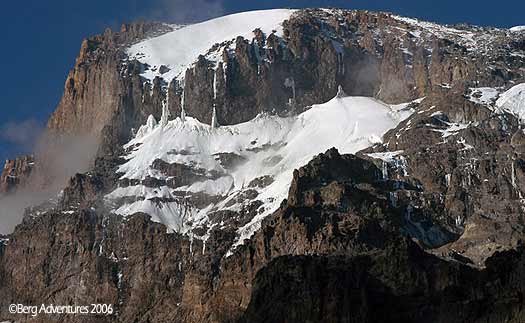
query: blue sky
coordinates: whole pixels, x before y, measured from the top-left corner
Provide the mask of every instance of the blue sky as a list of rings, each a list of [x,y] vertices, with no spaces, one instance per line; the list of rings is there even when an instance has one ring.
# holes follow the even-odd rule
[[[31,144],[60,99],[68,71],[73,65],[82,39],[103,31],[107,26],[117,30],[120,24],[141,18],[179,22],[196,21],[228,13],[258,9],[284,7],[338,7],[388,11],[443,23],[455,23],[468,22],[473,24],[506,27],[525,24],[525,1],[519,0],[495,1],[450,0],[432,1],[415,0],[397,1],[393,0],[317,1],[268,1],[158,0],[67,0],[28,0],[24,1],[4,1],[0,14],[0,25],[2,32],[0,54],[1,73],[0,84],[1,93],[0,110],[0,160],[31,151]]]

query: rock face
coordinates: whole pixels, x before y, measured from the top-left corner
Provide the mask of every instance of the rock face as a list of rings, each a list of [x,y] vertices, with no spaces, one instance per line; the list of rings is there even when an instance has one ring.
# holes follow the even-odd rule
[[[125,46],[147,36],[170,31],[170,26],[159,24],[136,24],[123,27],[119,33],[108,32],[83,41],[78,59],[66,81],[63,98],[49,121],[48,128],[57,133],[100,133],[104,127],[113,127],[121,144],[129,140],[132,129],[144,123],[151,113],[158,120],[161,114],[161,102],[166,100],[174,117],[179,115],[183,103],[187,114],[207,123],[211,122],[213,105],[217,106],[218,124],[233,124],[249,120],[262,111],[286,112],[300,110],[309,105],[327,101],[337,93],[338,84],[342,86],[348,95],[374,96],[390,103],[407,102],[424,96],[443,86],[457,87],[504,86],[523,79],[523,61],[510,54],[521,51],[522,36],[502,30],[467,26],[447,27],[432,24],[426,25],[417,21],[382,13],[340,10],[301,10],[283,23],[283,37],[265,33],[256,29],[252,40],[242,38],[216,45],[197,59],[195,64],[187,70],[183,79],[164,80],[160,77],[145,81],[139,74],[154,67],[140,63],[134,58],[126,59]],[[222,61],[211,61],[210,54],[221,53]],[[470,39],[478,37],[485,40],[482,44],[473,43]]]
[[[25,157],[20,157],[13,160],[7,160],[4,166],[2,173],[0,177],[0,194],[9,193],[15,191],[18,186],[23,186],[28,179],[30,175],[34,165],[34,161],[32,156],[23,156]]]
[[[145,84],[138,75],[142,67],[133,62],[124,62],[125,54],[123,50],[125,46],[144,38],[172,30],[170,26],[159,23],[137,23],[123,26],[118,34],[108,30],[102,35],[95,36],[83,41],[75,65],[66,79],[63,96],[57,108],[50,118],[48,124],[48,128],[51,133],[58,136],[67,135],[90,135],[101,136],[105,127],[111,128],[112,134],[116,141],[121,143],[128,139],[131,134],[131,129],[145,122],[148,115],[152,114],[160,119],[161,111],[161,102],[166,95],[161,91],[162,84],[160,80],[151,84]]]
[[[476,271],[466,266],[446,262],[423,253],[407,241],[394,243],[389,249],[378,254],[349,258],[333,256],[309,256],[279,257],[259,272],[254,282],[254,290],[249,307],[240,322],[386,322],[422,322],[431,321],[462,322],[519,322],[523,316],[518,295],[523,288],[523,283],[514,281],[513,277],[523,268],[523,251],[498,254],[492,258],[484,271]],[[500,288],[494,289],[485,285],[499,284],[495,282],[503,282]],[[503,295],[509,300],[502,305],[497,302]],[[514,290],[513,283],[521,286]],[[508,272],[502,269],[515,267]],[[462,302],[469,298],[468,305]],[[478,280],[479,284],[469,284]]]
[[[518,322],[523,320],[521,293],[525,287],[522,274],[524,263],[523,249],[498,253],[487,260],[485,269],[477,269],[451,259],[441,259],[429,254],[399,231],[400,219],[392,215],[388,201],[388,184],[376,176],[380,171],[373,163],[351,155],[342,156],[332,149],[295,173],[289,198],[274,215],[267,219],[258,233],[229,257],[223,257],[229,240],[227,232],[215,231],[206,246],[179,235],[166,233],[164,226],[150,222],[145,214],[137,214],[124,222],[114,216],[103,216],[97,205],[93,210],[49,212],[37,218],[28,216],[5,243],[0,244],[2,308],[13,302],[34,303],[38,302],[68,304],[97,302],[115,304],[119,315],[104,317],[90,317],[87,321],[100,322],[127,322],[131,321],[162,322],[174,321],[187,322],[260,322],[345,321],[355,318],[362,322],[379,322],[387,318],[401,322],[418,322],[426,320],[461,322],[501,321]],[[86,322],[85,318],[67,317],[60,320],[71,322]],[[34,322],[46,322],[49,318],[38,316]],[[17,318],[2,311],[2,318]]]
[[[328,100],[336,94],[338,85],[342,86],[349,95],[374,96],[390,103],[401,103],[425,96],[439,86],[506,86],[510,79],[523,79],[523,63],[504,54],[508,47],[518,48],[519,41],[512,40],[506,32],[465,26],[457,29],[436,25],[429,28],[415,20],[403,19],[389,14],[338,10],[328,12],[319,10],[302,10],[283,23],[284,35],[282,39],[274,34],[266,35],[259,30],[254,30],[254,37],[251,41],[240,37],[235,40],[234,53],[228,45],[217,44],[217,48],[223,48],[222,61],[216,63],[201,56],[195,65],[186,72],[183,90],[176,80],[170,87],[184,93],[184,103],[187,113],[206,123],[211,122],[211,107],[216,104],[220,124],[232,124],[250,120],[260,112],[276,110],[282,113]],[[470,36],[488,38],[486,44],[475,44],[468,40]],[[180,114],[180,100],[169,100],[176,115]],[[286,86],[290,80],[294,80],[294,87]],[[214,100],[214,78],[216,95]]]
[[[432,224],[437,224],[459,239],[439,238],[434,241],[427,240],[425,244],[438,248],[445,242],[456,241],[451,245],[445,246],[440,252],[459,252],[480,264],[497,249],[504,245],[516,246],[523,238],[522,175],[522,152],[516,148],[516,138],[521,132],[520,122],[511,114],[499,115],[492,113],[491,107],[477,104],[452,91],[445,91],[440,95],[436,94],[427,98],[418,114],[385,136],[385,144],[369,151],[402,151],[402,156],[390,164],[388,173],[397,178],[405,180],[425,189],[423,193],[406,197],[402,189],[392,191],[397,205],[415,225],[413,234],[423,240],[434,236]]]
[[[525,80],[525,35],[506,30],[468,26],[442,26],[384,13],[336,10],[299,10],[283,23],[283,36],[255,29],[251,40],[240,37],[220,43],[194,59],[196,63],[185,71],[183,78],[163,79],[170,66],[150,66],[126,54],[130,44],[173,30],[171,25],[144,23],[124,25],[118,33],[108,32],[83,41],[78,58],[66,81],[63,98],[48,123],[49,132],[58,138],[93,135],[100,142],[92,170],[73,176],[56,201],[27,209],[22,223],[11,234],[0,239],[0,320],[42,322],[279,322],[524,322],[525,254],[523,247],[525,170],[522,121],[517,114],[497,106],[497,94]],[[136,147],[124,146],[142,125],[160,121],[164,107],[176,118],[182,112],[210,124],[214,106],[220,126],[250,120],[263,111],[283,115],[298,113],[337,94],[339,84],[346,94],[375,97],[391,104],[413,101],[413,114],[385,135],[382,141],[354,155],[343,155],[331,148],[294,172],[287,197],[248,240],[236,241],[237,229],[256,217],[261,206],[255,203],[240,210],[207,213],[224,226],[192,227],[192,231],[168,232],[167,227],[152,221],[153,215],[139,212],[125,218],[114,213],[107,193],[140,185],[143,192],[167,190],[219,178],[222,174],[182,163],[192,151],[176,151],[177,161],[161,155],[153,161],[150,175],[143,179],[125,178],[117,171]],[[95,303],[112,304],[116,314],[108,316],[23,316],[7,313],[10,303],[80,305]],[[1,193],[13,190],[31,171],[33,160],[29,157],[7,162],[1,177]],[[204,208],[219,197],[187,189],[179,198]],[[275,179],[266,175],[244,185],[240,201],[258,193],[256,188],[270,185]],[[244,163],[242,156],[226,151],[214,156],[226,170]],[[161,75],[148,81],[143,73],[156,67]],[[155,197],[154,202],[163,206],[169,198]]]

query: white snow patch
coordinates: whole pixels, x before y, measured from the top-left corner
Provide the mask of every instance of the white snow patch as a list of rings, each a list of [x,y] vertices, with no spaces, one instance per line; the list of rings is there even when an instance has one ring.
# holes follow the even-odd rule
[[[395,162],[395,157],[396,157],[400,155],[405,151],[402,150],[397,150],[399,151],[386,152],[370,153],[366,155],[368,156],[375,159],[379,159],[383,161],[388,163],[392,163]]]
[[[234,184],[234,179],[230,176],[224,176],[214,180],[206,180],[201,182],[197,182],[187,187],[181,187],[177,190],[192,192],[192,193],[203,192],[212,196],[219,195],[225,195],[230,192]]]
[[[500,109],[508,112],[517,116],[521,121],[525,120],[525,83],[521,83],[511,88],[507,91],[500,95],[500,96],[496,102],[496,106]]]
[[[391,16],[399,21],[407,24],[406,28],[400,27],[394,27],[397,29],[403,30],[416,36],[415,40],[418,45],[425,45],[418,36],[422,34],[429,36],[433,35],[435,38],[447,39],[451,40],[467,48],[468,51],[492,55],[494,49],[492,45],[496,36],[492,33],[488,33],[483,28],[472,26],[465,28],[452,26],[442,25],[430,22],[423,21],[416,19],[397,16]],[[432,48],[430,47],[426,49],[432,52]]]
[[[448,126],[448,128],[444,129],[432,129],[432,131],[438,132],[442,133],[442,138],[447,138],[456,134],[460,131],[465,129],[467,128],[472,124],[456,123],[451,123],[445,122]]]
[[[252,180],[262,176],[271,176],[275,180],[270,185],[258,189],[259,194],[256,199],[262,201],[264,208],[246,225],[238,229],[237,246],[259,229],[261,221],[276,210],[287,195],[294,170],[306,164],[316,155],[336,146],[341,153],[354,153],[382,141],[382,135],[415,112],[406,104],[390,106],[372,98],[360,97],[336,97],[328,102],[314,106],[297,116],[281,117],[262,114],[250,121],[236,125],[213,128],[187,116],[185,122],[178,118],[170,121],[163,127],[157,126],[129,142],[124,148],[133,149],[126,157],[127,161],[117,171],[123,173],[122,178],[142,180],[148,176],[166,178],[150,166],[157,158],[169,163],[182,163],[205,172],[223,174],[219,178],[202,181],[174,189],[179,192],[200,192],[225,197],[217,203],[200,210],[189,207],[176,198],[163,203],[150,200],[155,197],[174,198],[168,187],[150,188],[140,185],[117,189],[105,197],[116,204],[121,197],[138,196],[144,199],[114,207],[114,212],[125,216],[139,211],[151,215],[153,220],[167,225],[170,230],[185,233],[196,225],[206,223],[208,212],[228,209],[237,210],[241,205],[226,206],[226,204],[240,194]],[[233,169],[225,169],[216,157],[217,153],[232,153],[243,157],[244,163]]]
[[[132,197],[142,197],[146,199],[149,199],[157,197],[160,198],[169,198],[172,196],[169,187],[165,186],[157,187],[153,188],[142,185],[135,185],[137,186],[119,187],[112,192],[110,194],[106,195],[106,199],[115,200],[119,198]]]
[[[282,22],[290,17],[295,10],[283,9],[274,9],[245,12],[229,15],[210,20],[200,23],[186,26],[171,32],[132,45],[127,51],[130,58],[135,58],[141,62],[152,66],[141,75],[147,79],[152,80],[157,76],[161,77],[169,82],[174,78],[182,75],[191,64],[195,62],[200,54],[206,53],[214,44],[235,39],[238,35],[249,39],[253,38],[252,30],[259,28],[268,35],[275,29],[278,35],[282,35]],[[161,74],[159,68],[162,64],[171,69],[167,73]],[[216,58],[220,59],[220,52]]]
[[[136,135],[136,137],[140,138],[142,137],[153,130],[157,125],[157,122],[153,115],[149,115],[146,125],[142,125],[139,129]]]
[[[499,93],[498,89],[489,87],[482,87],[478,88],[470,88],[471,92],[469,96],[468,95],[469,100],[475,103],[485,105],[492,105],[496,99],[498,97]]]
[[[466,142],[466,140],[462,137],[461,136],[460,140],[457,141],[458,144],[462,144],[463,146],[464,147],[459,150],[462,151],[474,149],[474,147]]]
[[[525,26],[516,26],[509,29],[512,32],[525,32]]]
[[[125,216],[141,212],[150,215],[152,221],[162,223],[167,226],[169,232],[173,231],[176,232],[183,232],[183,219],[187,218],[186,210],[183,206],[176,202],[159,203],[151,200],[142,200],[129,204],[124,204],[113,212],[117,214]]]

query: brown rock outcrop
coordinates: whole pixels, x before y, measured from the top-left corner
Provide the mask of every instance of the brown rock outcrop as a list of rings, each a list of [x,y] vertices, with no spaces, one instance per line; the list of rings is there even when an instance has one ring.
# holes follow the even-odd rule
[[[226,230],[216,230],[205,244],[167,231],[163,225],[152,223],[145,214],[137,214],[124,221],[115,216],[107,217],[99,207],[71,212],[49,211],[37,217],[28,216],[6,242],[0,242],[0,309],[1,319],[22,319],[7,313],[7,305],[13,302],[70,304],[109,303],[115,306],[116,314],[109,316],[62,316],[53,318],[61,322],[233,322],[299,322],[308,319],[318,323],[329,318],[336,321],[354,318],[367,322],[380,322],[387,317],[400,322],[417,322],[425,318],[458,322],[466,320],[474,322],[518,322],[523,319],[523,300],[519,296],[525,288],[523,248],[496,254],[487,260],[485,269],[481,270],[450,259],[441,259],[425,252],[396,228],[403,223],[387,200],[388,186],[377,174],[381,171],[370,162],[351,155],[342,156],[332,149],[296,172],[290,196],[315,197],[285,202],[277,212],[266,220],[253,238],[228,257],[224,257],[234,237]],[[31,320],[46,323],[50,318],[40,315]]]
[[[13,160],[6,160],[4,167],[0,176],[0,194],[10,193],[14,191],[19,187],[23,187],[25,183],[28,179],[30,175],[34,165],[34,161],[32,156],[23,156],[25,157],[20,157]]]

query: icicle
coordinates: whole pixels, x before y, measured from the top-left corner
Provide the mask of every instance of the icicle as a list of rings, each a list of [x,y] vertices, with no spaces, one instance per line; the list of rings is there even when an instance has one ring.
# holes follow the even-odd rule
[[[409,221],[411,221],[411,219],[413,208],[411,204],[409,204],[406,209],[405,218]]]
[[[512,162],[511,171],[511,182],[513,187],[516,188],[516,178],[514,162]]]
[[[181,114],[180,117],[182,122],[183,122],[184,124],[186,115],[184,107],[182,106],[181,110]]]
[[[168,123],[170,115],[169,109],[168,108],[166,102],[163,102],[162,105],[162,114],[160,122],[161,127],[165,127]]]
[[[382,161],[382,174],[383,180],[387,180],[388,178],[388,165],[386,161]]]
[[[448,187],[450,186],[451,178],[451,174],[446,174],[445,177],[446,186]]]
[[[292,98],[288,101],[295,102],[296,96],[295,81],[293,77],[291,77],[285,79],[284,86],[292,89]]]
[[[181,80],[181,86],[182,90],[181,97],[181,107],[184,108],[185,100],[185,90],[184,92],[185,85],[185,81],[183,80]]]
[[[156,127],[157,126],[157,122],[154,116],[152,115],[150,115],[147,120],[147,126],[150,130]]]
[[[402,172],[402,176],[406,177],[407,175],[408,177],[407,165],[406,160],[404,156],[399,156],[399,159],[397,163],[399,168],[401,168]]]
[[[213,99],[216,100],[217,98],[217,71],[214,72],[213,85]]]
[[[219,124],[218,125],[217,119],[216,108],[214,104],[212,115],[211,128],[218,128]]]
[[[255,42],[253,42],[253,46],[257,62],[257,75],[260,75],[261,73],[261,68],[262,58],[261,58],[259,45]]]
[[[397,197],[396,192],[389,192],[390,203],[392,207],[397,207]]]
[[[347,96],[343,89],[341,85],[340,86],[339,84],[338,89],[336,96],[338,98],[342,98]]]
[[[514,189],[518,196],[518,197],[523,204],[524,200],[523,202],[523,196],[521,191],[517,184],[516,179],[516,171],[514,163],[514,160],[512,160],[511,169],[511,182]]]
[[[190,244],[189,245],[189,253],[190,253],[192,257],[193,255],[193,251],[194,253],[193,248],[194,239],[194,235],[190,230],[189,234],[189,238],[188,236]]]

